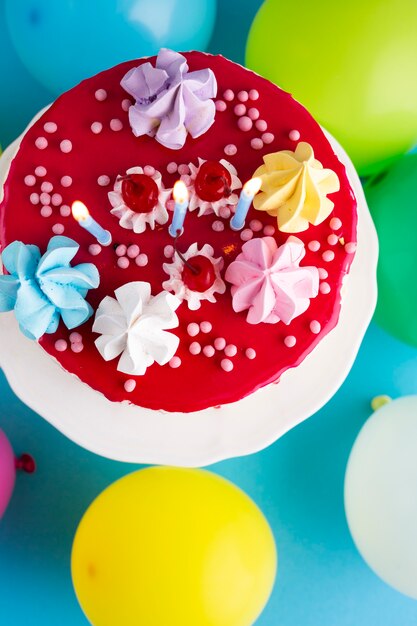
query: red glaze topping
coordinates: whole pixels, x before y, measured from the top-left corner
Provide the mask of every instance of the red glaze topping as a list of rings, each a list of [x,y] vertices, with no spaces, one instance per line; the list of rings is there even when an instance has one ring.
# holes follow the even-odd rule
[[[122,183],[122,194],[124,202],[129,208],[138,213],[149,213],[156,205],[158,201],[158,188],[154,180],[150,177],[144,174],[136,174],[126,175]]]
[[[195,181],[195,189],[199,197],[203,200],[213,202],[229,196],[231,192],[230,188],[232,180],[230,173],[221,163],[214,161],[207,161],[201,165]]]
[[[204,292],[212,286],[216,278],[213,263],[206,257],[202,255],[197,255],[193,257],[190,257],[184,267],[182,274],[182,280],[190,290],[200,292]]]
[[[147,408],[189,412],[236,401],[269,383],[277,381],[285,370],[298,365],[337,323],[341,303],[340,288],[354,255],[347,253],[343,243],[356,242],[356,201],[344,169],[320,127],[306,110],[289,95],[265,79],[219,56],[193,52],[185,54],[191,71],[209,67],[214,71],[218,85],[218,100],[228,88],[234,92],[235,99],[227,104],[226,110],[218,110],[213,126],[198,139],[187,138],[184,148],[178,151],[166,149],[150,136],[136,138],[130,128],[125,103],[127,96],[119,82],[128,70],[152,59],[124,63],[83,82],[59,98],[25,135],[18,153],[12,162],[0,211],[0,242],[3,247],[15,240],[37,245],[44,251],[57,223],[65,227],[64,234],[81,244],[74,263],[93,262],[98,267],[101,277],[100,288],[88,292],[88,300],[95,310],[103,298],[125,283],[138,280],[149,281],[153,294],[159,293],[168,277],[163,268],[165,247],[174,243],[168,232],[168,224],[139,234],[121,227],[117,218],[110,213],[111,206],[107,196],[119,174],[133,167],[150,165],[161,172],[165,188],[172,187],[179,174],[166,172],[168,164],[198,163],[198,158],[219,162],[224,157],[235,166],[241,182],[248,180],[261,163],[263,155],[280,150],[294,150],[297,142],[288,136],[295,128],[300,134],[300,140],[310,143],[323,166],[337,172],[341,185],[340,191],[330,196],[336,207],[326,221],[297,235],[306,245],[306,255],[302,264],[323,268],[319,294],[304,313],[287,326],[283,323],[248,325],[245,312],[233,313],[230,286],[223,295],[216,294],[216,303],[204,301],[198,311],[190,310],[185,301],[177,310],[180,326],[172,331],[181,339],[176,355],[182,360],[179,367],[153,365],[141,376],[135,377],[137,385],[131,393],[125,392],[124,383],[130,376],[117,371],[117,359],[105,363],[93,343],[97,336],[91,332],[93,318],[76,330],[82,334],[84,349],[78,353],[69,348],[64,352],[57,352],[54,345],[59,338],[68,341],[70,332],[61,323],[56,334],[43,336],[40,343],[64,368],[113,401],[128,401]],[[224,271],[242,249],[241,233],[230,230],[229,219],[211,215],[199,217],[197,211],[187,213],[180,248],[186,251],[193,242],[212,245],[215,258],[224,257]],[[98,223],[112,232],[114,243],[140,246],[139,264],[126,255],[126,269],[120,269],[113,246],[105,247],[96,257],[89,254],[89,246],[97,242],[64,211],[76,199],[83,200]],[[234,108],[238,101],[236,95],[241,91],[258,90],[259,98],[252,104],[259,112],[258,121],[247,131],[240,130]],[[218,337],[237,347],[237,354],[230,358],[234,366],[228,373],[220,367],[225,353],[219,348],[210,359],[202,352],[194,357],[188,349],[194,340],[204,346],[213,345]],[[254,219],[270,232],[280,246],[289,236],[278,231],[276,219],[252,207],[248,214],[245,229]],[[54,193],[62,195],[62,207],[51,202],[52,216],[40,216],[41,205],[36,198],[44,181],[52,183],[51,201]],[[186,331],[190,323],[199,324],[210,321],[212,329],[192,337]],[[108,98],[98,102],[94,94],[99,89],[106,89]],[[116,132],[110,129],[110,121],[119,119],[124,127]],[[72,142],[72,151],[64,152],[59,146],[64,139]],[[35,143],[40,136],[47,139],[48,146],[41,150]],[[330,248],[335,258],[327,263],[321,255]],[[103,125],[101,132],[95,133],[89,129],[93,121]],[[56,132],[48,133],[44,127],[48,121],[57,125]],[[319,321],[321,330],[316,334],[311,331],[310,322]],[[334,231],[330,225],[333,217],[340,219],[341,225]],[[30,175],[36,177],[36,184],[26,185],[23,179]],[[224,230],[213,230],[212,223],[221,220]],[[256,351],[256,359],[246,358],[248,347]],[[253,227],[253,237],[265,236],[263,230]],[[335,232],[339,241],[333,245],[327,240]],[[46,168],[46,175],[35,174],[36,168]],[[111,180],[108,185],[96,182],[107,176]],[[262,134],[265,140],[259,148]]]

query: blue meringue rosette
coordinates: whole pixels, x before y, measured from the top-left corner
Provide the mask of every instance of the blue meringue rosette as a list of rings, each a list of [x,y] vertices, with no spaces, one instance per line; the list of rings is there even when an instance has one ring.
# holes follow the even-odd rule
[[[93,309],[85,299],[89,289],[98,287],[100,279],[96,266],[90,263],[84,263],[73,267],[69,264],[79,250],[79,245],[70,238],[59,236],[55,236],[50,239],[46,252],[42,257],[39,248],[35,245],[27,245],[17,240],[7,246],[2,253],[2,263],[10,275],[0,275],[0,313],[13,310],[22,332],[31,339],[38,339],[46,333],[54,333],[57,329],[60,318],[68,329],[76,328],[89,319],[93,313]]]

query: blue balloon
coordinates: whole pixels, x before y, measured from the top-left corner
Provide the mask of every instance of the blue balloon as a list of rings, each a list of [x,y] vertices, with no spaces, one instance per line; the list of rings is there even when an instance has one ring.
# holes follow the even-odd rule
[[[168,47],[176,50],[205,49],[210,39],[215,19],[216,7],[215,0],[102,0],[98,1],[72,0],[6,0],[6,16],[12,39],[20,58],[35,78],[54,93],[58,94],[77,84],[80,80],[123,61],[156,54],[161,47]]]
[[[0,144],[4,148],[19,135],[38,110],[50,102],[53,98],[52,94],[46,91],[30,74],[19,58],[12,44],[6,23],[4,0],[0,0],[0,75],[1,79],[0,90]]]

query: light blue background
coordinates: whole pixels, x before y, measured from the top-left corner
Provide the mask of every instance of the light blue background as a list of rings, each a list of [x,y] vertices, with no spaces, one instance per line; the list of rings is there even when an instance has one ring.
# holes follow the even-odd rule
[[[356,551],[348,532],[343,509],[343,477],[348,454],[358,432],[370,413],[370,400],[374,395],[385,393],[395,396],[417,392],[417,351],[394,340],[372,324],[353,369],[342,388],[325,408],[262,453],[217,464],[212,469],[232,480],[249,494],[263,510],[272,525],[279,551],[279,570],[273,596],[256,626],[417,626],[417,603],[390,589],[369,570]],[[36,458],[38,469],[35,475],[19,475],[12,502],[0,526],[0,625],[36,626],[82,626],[87,624],[74,597],[70,574],[70,550],[77,524],[89,504],[107,485],[137,467],[105,460],[77,447],[22,404],[14,395],[0,371],[0,425],[10,438],[17,454],[27,450]],[[50,95],[32,81],[12,55],[2,56],[2,46],[6,46],[2,0],[0,0],[0,140],[5,144],[14,137],[40,106],[50,100]],[[242,62],[246,34],[260,0],[221,0],[216,27],[210,49]]]

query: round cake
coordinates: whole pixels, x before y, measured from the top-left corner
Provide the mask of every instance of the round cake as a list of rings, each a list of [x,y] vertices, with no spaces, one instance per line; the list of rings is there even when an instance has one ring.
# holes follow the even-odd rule
[[[195,52],[181,54],[162,49],[158,57],[127,62],[94,76],[58,98],[24,134],[4,182],[4,195],[0,210],[0,242],[5,275],[0,277],[0,311],[14,310],[21,330],[72,374],[113,402],[129,402],[144,408],[174,412],[192,412],[237,401],[271,383],[278,383],[283,372],[298,365],[337,324],[342,300],[341,289],[356,250],[356,200],[345,171],[320,126],[297,101],[269,81],[222,57]]]

